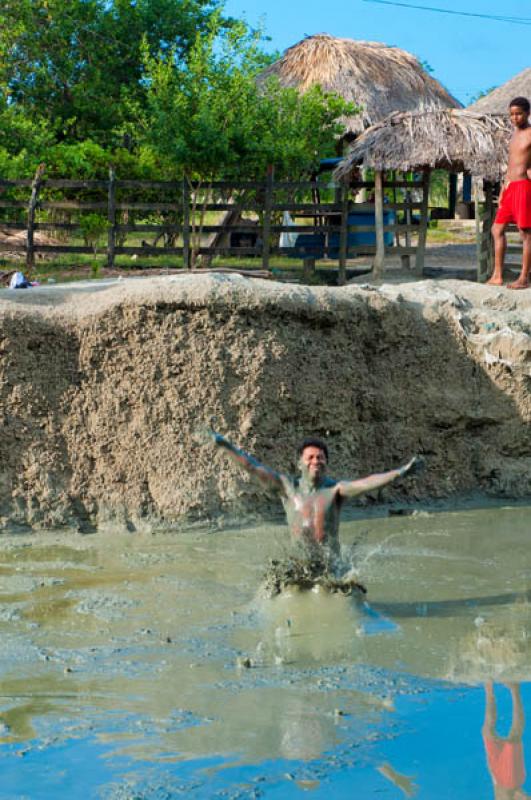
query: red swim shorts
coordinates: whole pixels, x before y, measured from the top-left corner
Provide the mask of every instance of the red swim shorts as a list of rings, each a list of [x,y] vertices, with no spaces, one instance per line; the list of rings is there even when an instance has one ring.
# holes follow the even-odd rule
[[[521,742],[511,742],[485,735],[484,740],[489,770],[496,785],[512,790],[521,788],[525,781],[526,777],[524,762],[523,747]]]
[[[531,180],[525,179],[510,182],[501,195],[499,206],[494,222],[498,224],[516,224],[519,229],[531,229]]]

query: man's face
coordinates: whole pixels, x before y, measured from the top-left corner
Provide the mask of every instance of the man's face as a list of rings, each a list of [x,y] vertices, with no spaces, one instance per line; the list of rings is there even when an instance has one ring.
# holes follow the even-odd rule
[[[529,113],[519,106],[511,106],[509,110],[510,118],[512,125],[516,128],[524,128],[528,126]]]
[[[317,447],[313,446],[307,446],[302,453],[300,459],[301,470],[307,473],[310,479],[314,482],[316,482],[323,477],[326,471],[327,461],[324,451]]]

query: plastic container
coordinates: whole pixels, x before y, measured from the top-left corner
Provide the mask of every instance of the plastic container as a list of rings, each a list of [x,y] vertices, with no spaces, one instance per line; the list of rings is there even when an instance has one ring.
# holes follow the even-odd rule
[[[288,257],[302,259],[312,259],[316,260],[324,257],[325,234],[298,234],[294,246],[288,254]]]
[[[357,247],[365,245],[372,246],[376,246],[376,235],[375,230],[371,231],[360,231],[350,230],[348,237],[348,247]],[[348,216],[348,225],[375,226],[375,212],[359,212],[351,211]],[[330,234],[329,241],[329,258],[336,259],[339,257],[339,241],[340,237],[339,233]],[[384,209],[383,216],[384,225],[391,225],[395,224],[396,216],[394,211]],[[394,232],[384,232],[384,244],[388,247],[392,246],[394,242]]]

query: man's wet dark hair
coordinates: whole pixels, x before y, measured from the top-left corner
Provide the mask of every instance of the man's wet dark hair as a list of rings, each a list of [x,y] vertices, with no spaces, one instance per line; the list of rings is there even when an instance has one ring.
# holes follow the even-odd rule
[[[323,451],[326,457],[327,463],[329,459],[328,449],[326,444],[321,440],[317,438],[313,437],[307,437],[300,443],[297,449],[297,453],[300,458],[304,450],[308,447],[315,447]]]
[[[510,102],[509,107],[516,107],[521,108],[525,112],[529,114],[531,110],[530,102],[527,98],[519,96],[515,98]]]

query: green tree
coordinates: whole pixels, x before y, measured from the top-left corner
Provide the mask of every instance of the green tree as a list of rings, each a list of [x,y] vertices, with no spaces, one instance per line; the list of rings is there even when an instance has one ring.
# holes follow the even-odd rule
[[[143,139],[175,174],[206,181],[227,178],[263,178],[268,164],[274,165],[278,176],[295,178],[310,173],[322,157],[333,154],[335,139],[344,130],[338,120],[342,115],[355,110],[337,95],[326,94],[317,86],[303,94],[294,89],[282,88],[275,78],[263,83],[257,78],[268,60],[260,48],[261,33],[251,31],[242,23],[234,24],[229,31],[222,28],[220,18],[217,14],[210,20],[208,33],[197,35],[185,61],[174,52],[172,57],[150,55],[148,47],[144,49],[148,81],[147,110],[139,126],[143,129]]]
[[[33,173],[42,156],[54,142],[54,136],[43,121],[35,123],[30,120],[22,110],[7,103],[0,96],[0,175],[4,178],[28,177],[28,175]]]
[[[153,56],[145,49],[148,84],[146,112],[138,126],[143,130],[143,143],[153,151],[159,161],[167,163],[167,176],[183,177],[194,184],[192,193],[192,262],[200,246],[205,211],[214,194],[212,183],[216,180],[264,180],[268,164],[275,168],[277,178],[297,179],[306,176],[314,170],[322,157],[333,153],[336,138],[344,129],[338,120],[342,114],[351,113],[355,110],[339,96],[323,93],[318,86],[303,94],[296,90],[281,87],[277,80],[260,81],[259,75],[269,59],[261,52],[261,33],[249,30],[244,23],[234,24],[229,31],[222,28],[220,16],[212,16],[207,34],[197,35],[185,61],[177,57]],[[229,192],[224,188],[223,201],[250,199],[251,190]],[[259,207],[263,198],[257,197]]]
[[[145,89],[143,47],[163,58],[165,53],[180,56],[185,53],[198,32],[204,31],[219,0],[67,0],[5,0],[0,6],[0,94],[4,103],[17,108],[34,124],[47,124],[58,141],[91,138],[102,144],[113,143],[126,121],[123,114],[128,110],[127,97],[141,104]]]

